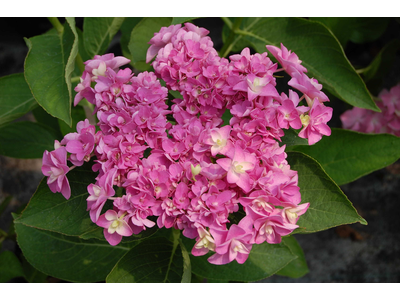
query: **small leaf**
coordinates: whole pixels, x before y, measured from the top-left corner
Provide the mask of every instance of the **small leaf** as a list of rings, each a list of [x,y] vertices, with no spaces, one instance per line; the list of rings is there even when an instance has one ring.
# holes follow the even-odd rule
[[[54,150],[54,144],[55,136],[44,127],[37,123],[26,121],[23,122],[11,123],[1,127],[0,134],[0,155],[2,155],[17,158],[42,158],[44,150]]]
[[[132,62],[136,67],[138,62],[145,63],[147,50],[149,47],[149,40],[153,37],[155,33],[160,31],[161,27],[165,27],[171,25],[172,18],[143,18],[134,28],[131,33],[130,41],[128,47],[130,51],[132,58]],[[149,67],[151,65],[146,65]]]
[[[68,124],[72,122],[70,114],[71,110],[72,96],[72,91],[70,79],[74,68],[75,58],[78,52],[78,39],[73,18],[66,18],[63,34],[61,36],[56,33],[48,33],[30,38],[26,40],[29,50],[28,54],[25,61],[25,78],[37,102],[50,114],[55,117],[62,119]]]
[[[130,248],[120,245],[112,246],[105,242],[97,240],[83,240],[49,231],[41,230],[18,223],[14,223],[17,235],[17,241],[25,257],[30,264],[41,272],[60,279],[75,282],[94,282],[103,281],[112,268],[123,255],[128,252]]]
[[[13,252],[9,251],[4,251],[0,253],[0,283],[5,283],[16,277],[25,277],[21,264],[17,257]]]
[[[321,167],[319,163],[309,156],[299,152],[288,152],[287,160],[292,169],[297,171],[299,180],[297,185],[300,187],[301,199],[301,203],[311,203],[306,213],[300,217],[297,223],[300,228],[296,229],[295,232],[310,233],[325,230],[329,228],[345,224],[349,224],[359,222],[366,226],[366,221],[359,215],[351,203],[336,184],[325,172]]]
[[[385,46],[378,54],[374,59],[370,65],[364,70],[363,74],[365,82],[367,82],[375,78],[383,79],[381,78],[393,67],[393,63],[396,57],[397,52],[400,47],[400,39],[394,39]]]
[[[289,263],[296,258],[287,246],[282,243],[280,244],[269,244],[265,242],[262,244],[254,244],[248,258],[244,264],[240,264],[234,261],[224,265],[216,265],[210,264],[206,259],[212,255],[210,253],[204,256],[190,256],[192,269],[193,273],[199,276],[207,278],[211,282],[245,281],[245,282],[261,280],[274,274],[284,267]],[[192,240],[186,239],[185,243],[186,249],[191,249],[194,243]]]
[[[94,57],[96,55],[102,55],[107,49],[112,39],[119,29],[124,20],[124,17],[87,17],[84,18],[83,31],[83,43],[86,51],[90,57]]]
[[[0,207],[0,217],[2,214],[7,208],[13,197],[11,196],[6,197],[2,202],[1,200]]]
[[[305,258],[304,253],[301,247],[293,236],[287,236],[282,238],[282,242],[291,250],[293,254],[298,257],[292,261],[286,266],[275,274],[283,276],[294,278],[298,278],[303,276],[309,272],[308,266]]]
[[[189,254],[183,243],[181,239],[179,239],[179,245],[181,249],[182,253],[183,261],[183,273],[181,283],[190,283],[191,281],[191,264]]]
[[[38,106],[38,104],[32,94],[27,83],[26,82],[23,73],[19,73],[6,76],[0,78],[0,125],[5,124],[14,120],[24,115],[33,109]]]
[[[385,167],[393,163],[400,158],[400,138],[390,134],[370,134],[360,133],[344,129],[332,128],[331,136],[327,137],[323,137],[321,141],[311,146],[294,146],[289,149],[307,154],[312,157],[320,163],[322,167],[328,174],[339,186],[353,181],[374,171]]]
[[[148,282],[152,283],[169,282],[181,282],[183,270],[183,264],[182,253],[179,244],[176,244],[163,237],[153,237],[145,240],[130,250],[125,256],[121,258],[107,277],[106,281],[114,283],[141,283]]]

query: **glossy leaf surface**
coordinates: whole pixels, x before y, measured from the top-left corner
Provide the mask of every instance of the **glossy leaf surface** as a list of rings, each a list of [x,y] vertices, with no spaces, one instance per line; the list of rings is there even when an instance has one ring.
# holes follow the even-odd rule
[[[116,265],[107,277],[107,282],[118,283],[149,283],[162,282],[166,283],[177,282],[181,282],[183,270],[183,262],[182,253],[179,244],[176,244],[163,237],[153,237],[145,240],[130,250]]]
[[[332,133],[330,137],[325,137],[313,146],[294,146],[289,149],[308,154],[320,163],[323,168],[334,181],[339,185],[345,184],[353,181],[376,170],[383,168],[393,163],[400,158],[400,138],[389,134],[370,134],[360,133],[344,129],[332,128]]]
[[[0,78],[0,125],[5,124],[14,120],[22,116],[33,109],[38,106],[38,105],[29,88],[25,80],[23,73],[18,73],[16,74],[9,75]]]
[[[52,132],[51,132],[44,127],[37,123],[26,121],[21,122],[11,123],[0,128],[0,154],[6,156],[17,158],[42,158],[44,150],[54,150],[54,143],[55,137]]]
[[[300,152],[289,152],[287,160],[293,170],[297,170],[299,179],[298,184],[300,188],[302,203],[311,203],[306,213],[300,217],[297,223],[300,227],[294,232],[310,233],[325,230],[329,228],[345,224],[349,224],[359,222],[366,225],[366,221],[359,215],[351,203],[332,179],[326,173],[321,167],[319,163],[312,158]]]

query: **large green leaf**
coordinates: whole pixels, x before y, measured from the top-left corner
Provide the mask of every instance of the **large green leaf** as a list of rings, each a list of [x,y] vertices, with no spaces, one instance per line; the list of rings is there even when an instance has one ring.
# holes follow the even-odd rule
[[[130,250],[115,266],[107,277],[106,281],[116,283],[130,282],[133,283],[145,282],[149,283],[170,282],[181,282],[183,271],[183,261],[181,249],[177,240],[173,242],[163,237],[154,237],[145,240]]]
[[[298,171],[298,182],[302,199],[301,203],[311,203],[306,213],[300,217],[297,223],[300,228],[294,230],[297,232],[308,233],[320,231],[333,227],[341,225],[359,222],[366,225],[366,221],[359,215],[351,203],[332,179],[324,171],[319,163],[309,156],[299,152],[288,152],[287,160],[293,170]]]
[[[35,268],[44,273],[54,277],[69,281],[78,282],[91,282],[104,281],[107,275],[120,258],[131,249],[122,245],[112,246],[105,242],[97,240],[83,240],[75,237],[71,237],[53,232],[33,228],[20,223],[16,223],[15,227],[17,235],[17,242],[28,262]]]
[[[374,171],[385,167],[393,163],[400,158],[400,138],[390,134],[366,134],[343,129],[332,128],[332,133],[330,137],[325,137],[313,146],[294,146],[289,149],[305,153],[316,159],[331,178],[339,185],[346,184]]]
[[[87,17],[84,19],[83,30],[83,43],[87,53],[90,57],[94,57],[96,55],[102,55],[107,49],[112,39],[119,29],[124,20],[124,17]]]
[[[39,124],[27,121],[11,123],[0,128],[0,154],[6,156],[17,158],[42,158],[44,150],[54,150],[54,143],[55,137],[52,132]]]
[[[19,73],[6,76],[0,78],[0,125],[7,123],[22,116],[33,109],[38,105],[31,92],[25,80],[23,73]]]
[[[328,91],[334,95],[352,105],[377,111],[379,111],[360,76],[357,73],[346,57],[338,41],[324,25],[318,22],[299,18],[244,18],[242,29],[239,33],[245,36],[245,37],[257,52],[262,53],[266,51],[266,45],[274,45],[280,47],[281,43],[290,50],[296,53],[308,71],[308,76],[316,78],[323,86]]]
[[[67,124],[71,124],[71,108],[72,98],[71,75],[74,69],[75,59],[78,52],[78,36],[76,31],[74,18],[66,18],[63,33],[60,35],[54,32],[48,33],[30,38],[26,40],[29,50],[28,54],[25,61],[25,78],[36,100],[47,112],[53,116],[64,120]]]
[[[27,206],[20,217],[13,222],[34,227],[40,229],[47,230],[71,236],[76,236],[83,239],[89,239],[94,238],[104,240],[103,229],[92,222],[87,210],[87,202],[86,200],[89,195],[86,187],[91,183],[95,183],[96,173],[91,170],[92,163],[85,163],[83,166],[75,168],[67,174],[71,189],[71,196],[68,200],[63,197],[61,193],[53,193],[48,187],[46,177],[42,180]],[[130,242],[144,238],[154,233],[157,228],[151,228],[129,238],[123,238],[123,242]],[[108,201],[103,209],[111,208],[111,201]]]
[[[297,258],[285,244],[270,244],[266,243],[260,244],[254,244],[248,258],[244,264],[240,264],[234,261],[224,265],[215,265],[211,264],[206,260],[214,253],[210,253],[204,256],[197,256],[190,255],[192,270],[193,273],[199,276],[204,277],[214,282],[243,281],[247,282],[260,280],[274,274]],[[192,249],[194,242],[195,241],[186,239],[184,240],[187,250]]]
[[[174,17],[172,20],[171,24],[176,25],[176,24],[180,24],[184,23],[189,22],[192,20],[196,19],[196,17]]]
[[[71,189],[71,196],[69,200],[65,199],[61,193],[53,193],[48,187],[47,182],[47,178],[43,179],[32,198],[20,217],[15,222],[40,229],[49,230],[66,235],[77,236],[82,236],[94,231],[98,233],[98,226],[91,221],[89,214],[86,210],[87,204],[86,200],[89,195],[86,187],[91,183],[95,183],[96,173],[91,170],[91,164],[85,163],[83,166],[75,168],[67,174]],[[102,231],[100,231],[99,238],[102,236]]]
[[[131,37],[131,33],[133,29],[143,18],[139,17],[126,17],[123,22],[120,28],[121,34],[120,44],[123,56],[131,60],[132,60],[132,58],[128,45]]]
[[[58,119],[52,116],[45,111],[41,106],[37,106],[32,112],[37,122],[38,123],[52,133],[58,141],[62,140],[64,136],[61,132],[59,124]]]
[[[19,277],[25,277],[25,276],[21,263],[13,252],[9,251],[4,251],[0,253],[0,283],[5,283],[14,278]]]
[[[373,41],[380,37],[385,31],[389,23],[390,18],[379,17],[361,17],[363,18],[357,17],[359,18],[354,18],[354,21],[352,25],[350,40],[355,43],[364,43]]]
[[[355,43],[363,43],[372,41],[378,38],[383,34],[387,26],[390,19],[388,18],[383,18],[357,17],[314,17],[309,19],[313,20],[318,21],[322,23],[331,30],[340,42],[344,48],[349,40]]]
[[[282,242],[291,250],[293,254],[298,257],[292,261],[286,266],[275,274],[279,275],[294,278],[298,278],[303,276],[309,272],[308,266],[305,258],[304,253],[301,247],[293,236],[287,236],[282,238]]]
[[[148,43],[155,33],[160,31],[161,27],[165,27],[171,25],[172,18],[143,18],[133,29],[131,33],[131,38],[128,47],[131,53],[132,63],[136,66],[142,66],[143,70],[146,67],[145,63],[147,50],[150,46]],[[149,66],[147,64],[147,69]]]

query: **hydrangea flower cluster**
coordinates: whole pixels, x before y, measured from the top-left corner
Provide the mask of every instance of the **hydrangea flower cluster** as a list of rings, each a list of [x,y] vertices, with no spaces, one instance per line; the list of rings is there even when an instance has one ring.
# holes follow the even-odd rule
[[[147,72],[134,76],[129,68],[119,69],[130,61],[110,54],[95,57],[87,62],[81,81],[76,88],[75,106],[84,98],[94,105],[100,132],[86,120],[78,123],[76,133],[67,134],[61,142],[56,142],[56,150],[44,153],[42,172],[47,176],[50,189],[69,198],[70,190],[66,175],[69,170],[94,158],[93,171],[98,172],[95,183],[88,185],[87,207],[92,221],[104,229],[104,236],[111,245],[119,244],[124,236],[131,236],[154,226],[180,229],[185,237],[197,240],[191,254],[198,256],[213,252],[208,261],[214,264],[225,264],[235,260],[239,263],[245,263],[253,244],[281,243],[281,237],[289,234],[298,227],[297,220],[309,208],[309,203],[301,203],[297,172],[291,169],[286,159],[285,146],[279,146],[285,128],[301,129],[299,136],[308,139],[309,145],[319,141],[323,135],[331,135],[327,123],[332,115],[332,109],[323,104],[328,100],[317,80],[309,78],[297,55],[284,47],[266,46],[281,65],[281,70],[265,53],[252,55],[248,48],[228,59],[219,57],[206,30],[187,23],[163,28],[151,38],[147,56],[148,63],[152,60],[155,73]],[[288,95],[277,92],[275,72],[285,71],[293,78],[287,83],[303,95],[289,89]],[[168,90],[178,91],[183,97],[167,102]],[[103,212],[105,201],[112,201],[114,209]],[[222,117],[227,112],[233,115],[228,124],[224,124]],[[232,214],[241,216],[240,222],[233,222]],[[161,86],[158,77],[166,83],[166,87]],[[125,191],[120,195],[116,195],[116,189]],[[73,165],[68,168],[67,160]]]
[[[340,117],[342,122],[343,128],[366,133],[389,133],[400,137],[400,83],[390,89],[390,91],[384,89],[379,93],[378,97],[381,101],[376,102],[377,106],[381,109],[381,112],[376,112],[369,110],[356,107],[343,113]]]

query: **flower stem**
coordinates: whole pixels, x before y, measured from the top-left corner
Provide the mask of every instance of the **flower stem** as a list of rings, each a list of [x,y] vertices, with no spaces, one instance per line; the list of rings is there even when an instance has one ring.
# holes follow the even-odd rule
[[[225,23],[231,30],[227,39],[224,45],[220,51],[220,56],[222,57],[226,57],[230,52],[234,44],[234,41],[235,37],[238,33],[240,25],[244,17],[240,17],[235,19],[235,21],[232,26],[232,22],[227,18],[222,18]]]
[[[57,31],[60,36],[62,34],[64,29],[62,24],[60,22],[57,17],[47,17],[47,18],[53,26]]]

